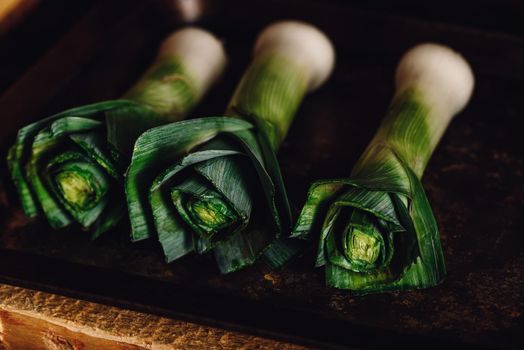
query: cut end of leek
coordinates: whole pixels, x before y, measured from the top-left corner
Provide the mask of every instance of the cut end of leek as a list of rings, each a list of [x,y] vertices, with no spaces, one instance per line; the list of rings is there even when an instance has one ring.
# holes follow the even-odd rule
[[[290,58],[304,65],[309,74],[308,89],[310,91],[314,90],[321,86],[327,79],[330,75],[334,67],[335,61],[335,53],[333,45],[325,34],[315,27],[304,22],[296,21],[281,21],[268,26],[259,36],[255,45],[254,53],[256,56],[271,53],[279,54]]]
[[[216,198],[199,198],[189,201],[188,208],[194,220],[198,222],[202,227],[212,229],[230,224],[237,217],[230,209],[228,204],[223,200]]]
[[[207,238],[210,238],[221,231],[235,224],[239,219],[238,215],[224,197],[216,191],[209,191],[205,194],[198,196],[184,194],[176,190],[172,194],[172,198],[175,206],[182,219],[197,233]]]
[[[349,247],[347,252],[348,256],[353,260],[357,260],[367,264],[373,264],[377,260],[380,250],[379,240],[372,236],[365,233],[355,228],[350,236]]]
[[[398,64],[396,72],[396,82],[397,94],[408,89],[415,89],[422,92],[432,107],[441,110],[451,117],[461,111],[466,105],[471,97],[474,85],[474,77],[470,65],[461,55],[447,46],[431,43],[426,43],[418,45],[406,52]]]
[[[79,174],[72,172],[62,172],[56,175],[56,181],[59,191],[64,199],[71,205],[83,209],[89,209],[98,203],[94,202],[96,197],[96,193],[89,180]]]
[[[183,62],[195,85],[198,97],[204,94],[215,81],[217,81],[224,70],[227,60],[223,46],[219,39],[206,30],[194,27],[190,27],[176,31],[165,39],[162,44],[158,55],[159,59],[175,55]]]

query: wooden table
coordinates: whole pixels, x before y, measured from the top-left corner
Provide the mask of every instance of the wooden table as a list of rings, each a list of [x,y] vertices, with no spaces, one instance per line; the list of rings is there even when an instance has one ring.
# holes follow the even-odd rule
[[[0,349],[22,349],[85,350],[94,349],[117,350],[160,349],[164,350],[215,349],[270,349],[299,350],[312,349],[298,345],[197,324],[137,312],[37,291],[12,286],[0,283]]]

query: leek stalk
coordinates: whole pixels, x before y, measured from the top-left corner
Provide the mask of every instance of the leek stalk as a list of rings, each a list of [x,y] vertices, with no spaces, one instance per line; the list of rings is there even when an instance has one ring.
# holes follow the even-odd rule
[[[425,168],[429,160],[451,119],[465,107],[472,93],[474,81],[472,72],[468,64],[459,54],[444,46],[433,44],[422,44],[408,51],[401,60],[396,70],[396,92],[387,114],[374,137],[353,169],[348,179],[318,181],[311,186],[307,199],[293,233],[293,237],[307,239],[319,237],[316,266],[325,266],[326,283],[330,286],[350,290],[356,294],[424,288],[434,286],[441,282],[446,274],[444,258],[436,222],[420,181]]]
[[[274,266],[282,266],[292,255],[295,250],[280,241],[289,235],[291,223],[289,206],[279,167],[274,153],[286,135],[298,108],[306,93],[318,87],[328,78],[334,64],[334,52],[331,44],[324,34],[308,24],[297,22],[280,22],[267,27],[259,36],[255,45],[253,60],[240,81],[226,111],[227,117],[210,117],[180,122],[153,129],[140,136],[135,145],[135,150],[126,180],[126,190],[132,226],[132,240],[146,239],[156,232],[168,263],[194,251],[201,254],[213,250],[221,273],[230,273],[252,264],[265,253],[266,262]]]
[[[86,230],[92,230],[94,239],[115,225],[126,214],[123,187],[123,174],[130,158],[133,143],[139,134],[151,127],[182,119],[195,105],[213,82],[218,78],[225,64],[225,57],[221,44],[209,33],[197,28],[188,28],[177,31],[164,40],[156,59],[150,68],[122,99],[102,102],[71,109],[33,123],[20,129],[15,142],[8,154],[8,166],[19,195],[26,216],[33,217],[43,214],[53,228],[60,229],[75,223]]]

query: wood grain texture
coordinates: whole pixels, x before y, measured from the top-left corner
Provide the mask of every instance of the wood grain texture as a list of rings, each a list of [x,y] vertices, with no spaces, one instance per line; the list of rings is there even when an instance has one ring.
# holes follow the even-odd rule
[[[202,349],[266,349],[303,350],[308,349],[301,346],[258,337],[161,317],[74,299],[42,292],[0,284],[0,349],[51,349],[55,350],[124,349],[128,350],[135,349],[183,350]]]

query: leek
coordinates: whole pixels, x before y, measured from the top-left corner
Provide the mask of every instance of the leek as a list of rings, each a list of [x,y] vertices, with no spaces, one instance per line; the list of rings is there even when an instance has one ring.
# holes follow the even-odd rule
[[[162,246],[167,262],[173,261],[191,252],[203,253],[213,251],[221,273],[230,273],[252,264],[264,254],[266,262],[275,267],[283,265],[297,250],[283,241],[289,237],[291,226],[289,205],[279,167],[274,153],[286,135],[298,108],[306,93],[320,86],[328,78],[334,63],[334,52],[331,44],[324,34],[308,24],[297,22],[280,22],[267,27],[259,36],[255,45],[253,60],[239,83],[227,108],[226,117],[209,117],[174,123],[147,131],[138,138],[126,179],[126,191],[132,227],[132,240],[138,241],[156,234]]]
[[[175,32],[164,40],[156,59],[150,68],[122,99],[96,103],[71,109],[33,123],[20,129],[15,142],[8,153],[8,166],[26,216],[33,217],[43,214],[53,228],[60,229],[75,223],[86,230],[91,230],[95,238],[115,225],[126,214],[123,187],[123,174],[131,154],[133,143],[139,134],[151,127],[182,119],[197,102],[212,83],[217,79],[225,64],[225,57],[221,44],[211,34],[196,28],[187,28]]]
[[[316,265],[325,267],[325,276],[327,285],[338,288],[351,290],[356,294],[424,288],[434,286],[442,281],[446,273],[444,258],[436,222],[420,181],[427,163],[452,118],[465,107],[473,91],[473,74],[468,64],[459,54],[444,46],[433,44],[422,44],[408,51],[401,60],[396,70],[396,92],[387,114],[374,137],[353,169],[348,179],[318,181],[311,186],[306,203],[294,229],[293,237],[307,239],[319,236],[319,242]]]

